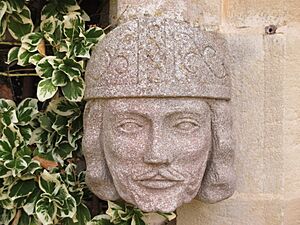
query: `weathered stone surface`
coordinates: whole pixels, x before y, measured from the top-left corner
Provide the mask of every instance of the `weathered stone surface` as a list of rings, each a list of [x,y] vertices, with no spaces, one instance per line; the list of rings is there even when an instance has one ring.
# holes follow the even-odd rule
[[[230,99],[230,80],[229,73],[226,67],[228,58],[226,52],[226,46],[223,39],[217,33],[203,32],[199,29],[193,28],[186,23],[160,18],[147,18],[132,21],[121,25],[107,35],[107,36],[95,49],[92,57],[87,68],[86,82],[88,87],[85,94],[86,99],[105,97],[133,97],[137,96],[170,97],[174,96],[181,97],[189,96],[194,97],[202,97],[224,99]]]
[[[210,203],[218,202],[232,195],[235,187],[235,176],[233,165],[232,124],[230,106],[230,78],[226,65],[228,57],[226,44],[220,36],[215,33],[204,32],[189,26],[185,23],[159,18],[145,18],[126,23],[112,31],[95,49],[87,67],[86,76],[87,87],[85,97],[88,101],[84,118],[84,152],[87,164],[87,183],[93,192],[102,199],[113,200],[121,198],[147,212],[154,211],[171,212],[184,203],[189,202],[195,197]]]

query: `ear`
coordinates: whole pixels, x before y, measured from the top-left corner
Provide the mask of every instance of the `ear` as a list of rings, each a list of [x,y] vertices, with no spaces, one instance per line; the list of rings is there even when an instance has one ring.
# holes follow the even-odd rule
[[[235,187],[235,180],[236,178],[233,164],[234,162],[234,153],[232,137],[232,123],[230,105],[229,101],[215,100],[209,103],[211,107],[212,113],[212,149],[209,161],[207,162],[207,166],[202,182],[201,187],[198,193],[198,198],[204,202],[213,203],[223,200],[229,197],[234,193]]]
[[[101,140],[102,120],[103,122],[102,113],[102,106],[100,100],[90,100],[86,105],[84,113],[84,126],[83,147],[83,151],[85,158],[87,167],[86,174],[86,182],[91,191],[101,199],[106,200],[116,200],[120,198],[116,190],[111,176],[105,160],[104,152],[102,146]]]

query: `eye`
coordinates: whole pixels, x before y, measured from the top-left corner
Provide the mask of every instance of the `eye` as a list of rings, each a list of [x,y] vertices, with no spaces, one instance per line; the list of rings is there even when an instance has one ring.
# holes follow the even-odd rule
[[[142,124],[139,123],[135,121],[131,121],[131,120],[129,121],[124,121],[120,123],[117,127],[120,131],[128,133],[133,133],[138,131],[143,127]]]
[[[178,120],[176,124],[173,126],[177,129],[185,132],[191,132],[198,128],[199,126],[197,122],[197,121],[190,119],[180,119],[182,120]]]

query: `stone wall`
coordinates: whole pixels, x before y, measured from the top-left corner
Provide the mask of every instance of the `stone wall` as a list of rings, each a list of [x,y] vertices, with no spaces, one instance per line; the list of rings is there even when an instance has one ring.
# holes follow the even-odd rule
[[[234,130],[236,146],[236,158],[235,165],[237,173],[237,190],[233,197],[223,202],[211,205],[195,201],[178,209],[177,225],[300,225],[300,0],[173,0],[111,0],[112,20],[118,19],[122,22],[138,16],[149,15],[162,15],[173,18],[179,18],[190,21],[193,25],[202,27],[207,30],[213,30],[223,33],[227,38],[232,59],[232,97]],[[266,34],[265,26],[274,25],[278,28],[275,34]]]

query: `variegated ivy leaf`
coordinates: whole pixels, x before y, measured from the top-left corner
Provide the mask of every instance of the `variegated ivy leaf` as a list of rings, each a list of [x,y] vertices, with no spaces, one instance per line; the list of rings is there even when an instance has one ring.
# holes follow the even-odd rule
[[[68,101],[68,100],[62,97],[59,98],[54,100],[53,100],[50,102],[48,107],[47,110],[52,111],[61,116],[67,117],[70,116],[75,113],[78,114],[82,113],[81,112],[80,107],[76,104],[78,103]]]
[[[7,27],[7,20],[5,19],[1,20],[0,21],[0,38],[4,35]]]
[[[54,70],[53,66],[54,64],[54,60],[57,58],[54,56],[47,56],[43,58],[37,63],[37,64],[35,68],[36,72],[40,77],[45,78],[51,78]]]
[[[6,3],[8,3],[12,11],[21,12],[24,7],[24,0],[10,0]]]
[[[40,42],[41,42],[43,38],[43,34],[38,32],[32,32],[34,33],[30,33],[22,37],[21,40],[22,44],[25,43],[26,43],[32,46],[38,46]]]
[[[77,206],[77,210],[75,216],[72,218],[74,219],[66,218],[62,221],[62,224],[67,225],[87,225],[90,220],[91,220],[91,216],[89,210],[85,205],[81,204]]]
[[[90,57],[90,50],[93,45],[93,43],[90,43],[83,41],[79,42],[74,44],[74,55],[77,57],[81,58],[85,58],[89,59]]]
[[[14,13],[8,16],[8,29],[13,38],[17,40],[21,40],[22,37],[27,34],[32,32],[33,30],[33,22],[32,24],[30,9],[29,11],[28,7],[24,6],[22,9],[22,11],[18,13]]]
[[[76,149],[67,142],[63,141],[65,142],[60,143],[58,147],[56,147],[52,153],[55,160],[56,161],[60,163],[62,165],[64,165],[64,160],[68,158],[72,158],[72,152],[76,150]]]
[[[3,134],[2,136],[2,140],[8,141],[11,148],[12,149],[15,149],[13,148],[18,147],[23,140],[23,138],[19,130],[16,126],[11,124],[12,125],[10,125],[6,127],[2,130]],[[15,150],[11,150],[13,151]]]
[[[52,77],[52,81],[53,85],[57,86],[58,87],[62,87],[66,85],[69,79],[67,74],[64,72],[60,70],[55,70],[53,73]]]
[[[19,157],[11,160],[8,160],[4,162],[4,166],[8,169],[10,169],[12,173],[13,178],[14,177],[18,176],[21,172],[27,168],[28,164],[24,158]]]
[[[85,40],[90,43],[96,44],[101,39],[105,36],[105,34],[102,28],[96,27],[92,27],[90,28],[85,32],[84,37],[85,35]]]
[[[38,62],[40,62],[43,57],[40,53],[37,53],[33,55],[29,58],[29,63],[30,63],[36,66]]]
[[[73,79],[72,81],[68,82],[66,86],[62,87],[62,91],[66,99],[70,101],[77,102],[81,101],[83,97],[85,88],[85,84],[83,79],[80,77],[77,79]]]
[[[1,22],[6,12],[7,8],[7,3],[5,1],[1,1],[0,4],[0,22]]]
[[[41,191],[37,188],[35,188],[31,194],[26,198],[26,202],[23,207],[24,211],[29,215],[33,215],[35,210],[35,205],[37,201],[40,197]]]
[[[46,4],[42,10],[42,15],[41,19],[42,21],[52,16],[62,19],[62,17],[63,15],[68,13],[69,12],[80,10],[80,8],[76,1],[76,0],[61,1],[59,0],[51,0]]]
[[[30,98],[26,98],[28,99],[24,99],[18,106],[17,111],[18,125],[25,126],[23,125],[27,125],[37,116],[38,112],[38,105],[37,107],[38,100],[36,99]]]
[[[6,63],[9,64],[13,62],[14,61],[18,60],[18,54],[20,47],[14,47],[9,50],[7,59]]]
[[[15,199],[22,197],[28,196],[32,193],[36,186],[36,182],[32,179],[28,180],[17,180],[10,186],[9,191],[9,197],[14,200]]]
[[[71,82],[74,78],[82,76],[81,75],[81,71],[82,69],[80,64],[78,63],[73,59],[65,59],[64,61],[63,59],[63,64],[61,64],[58,68],[59,70],[64,72],[68,77]]]
[[[59,191],[60,190],[62,185],[60,180],[60,176],[59,173],[50,174],[47,170],[44,170],[39,179],[39,186],[42,191],[51,195],[56,195]]]
[[[16,106],[14,102],[10,100],[0,99],[0,128],[2,129],[3,125],[6,126],[8,126],[13,123],[17,123],[18,121],[17,117],[16,110],[15,111]],[[0,136],[1,138],[1,133]]]
[[[58,89],[58,87],[54,86],[52,82],[51,77],[44,79],[39,82],[37,90],[37,96],[39,100],[39,101],[43,102],[48,99],[52,98],[56,93]]]
[[[0,174],[0,178],[4,178],[12,176],[12,171],[8,169],[3,165],[1,165],[3,163],[0,163]]]
[[[0,224],[8,225],[14,218],[16,214],[16,208],[8,210],[9,209],[4,209],[0,207]]]
[[[57,212],[57,208],[54,203],[54,202],[47,198],[42,198],[38,200],[36,204],[36,215],[40,221],[43,225],[53,225],[53,221],[56,216]]]
[[[99,216],[95,216],[92,220],[87,223],[87,225],[114,225],[114,223],[110,222],[110,216],[106,215],[97,215]]]
[[[42,32],[53,34],[56,28],[56,26],[59,22],[60,21],[56,18],[52,16],[50,16],[50,17],[44,20],[43,19],[40,25],[40,28]]]
[[[64,204],[63,205],[60,211],[60,217],[64,218],[68,217],[72,219],[75,214],[77,210],[76,203],[75,199],[69,194],[66,186],[64,185],[62,185],[62,186],[59,193],[58,198],[63,199]]]
[[[9,143],[10,142],[8,142],[4,140],[0,140],[0,161],[5,161],[13,159],[13,152],[11,147]]]
[[[21,47],[18,52],[18,62],[17,64],[21,66],[25,66],[30,64],[29,61],[30,57],[34,55],[36,53],[28,51],[26,48]]]
[[[63,30],[66,37],[72,40],[80,35],[82,32],[84,30],[80,29],[80,27],[84,28],[84,22],[79,12],[72,12],[64,16],[63,25],[64,29]]]

